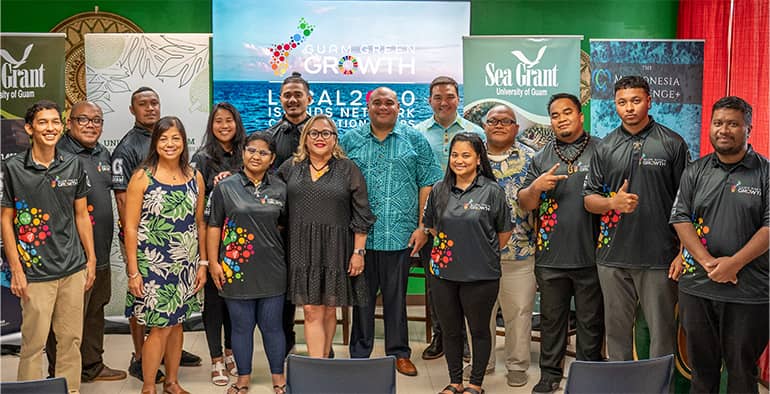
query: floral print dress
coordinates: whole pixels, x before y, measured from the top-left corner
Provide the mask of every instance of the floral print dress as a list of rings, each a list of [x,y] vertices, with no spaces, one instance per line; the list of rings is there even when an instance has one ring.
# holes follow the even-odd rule
[[[169,185],[158,182],[146,169],[149,182],[143,198],[140,220],[137,237],[137,259],[139,272],[143,280],[143,297],[139,298],[127,293],[125,316],[135,316],[141,324],[151,327],[169,327],[183,322],[193,313],[202,309],[194,291],[197,267],[199,259],[198,234],[195,218],[196,201],[198,197],[198,187],[195,176],[184,185]]]

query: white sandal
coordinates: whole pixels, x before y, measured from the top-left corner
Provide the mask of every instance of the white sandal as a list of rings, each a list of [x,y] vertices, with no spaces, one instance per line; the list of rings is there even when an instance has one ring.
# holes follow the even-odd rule
[[[233,366],[229,371],[230,376],[238,377],[237,366],[235,362],[234,356],[231,354],[232,355],[228,355],[224,356],[224,361],[225,365],[230,364],[234,365]]]
[[[211,368],[212,374],[211,380],[214,385],[221,386],[226,386],[229,382],[229,378],[225,371],[225,367],[222,361],[217,361],[216,363],[212,364]]]

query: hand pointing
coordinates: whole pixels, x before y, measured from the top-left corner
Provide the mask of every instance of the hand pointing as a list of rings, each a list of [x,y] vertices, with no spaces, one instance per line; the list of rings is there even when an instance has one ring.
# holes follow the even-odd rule
[[[556,163],[554,166],[545,173],[538,177],[534,182],[535,188],[540,192],[549,191],[555,188],[558,181],[564,180],[569,177],[566,175],[555,175],[556,170],[560,167],[560,163]]]

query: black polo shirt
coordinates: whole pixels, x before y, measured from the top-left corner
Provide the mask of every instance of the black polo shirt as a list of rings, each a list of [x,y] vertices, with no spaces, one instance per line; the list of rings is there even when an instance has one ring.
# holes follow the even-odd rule
[[[214,183],[214,179],[219,173],[228,171],[234,174],[240,170],[242,166],[242,152],[232,153],[234,152],[223,152],[221,163],[215,163],[213,159],[204,150],[198,150],[193,156],[191,160],[191,164],[200,171],[205,182],[205,194],[208,196],[213,189]]]
[[[538,219],[535,259],[536,266],[551,268],[581,268],[595,266],[595,255],[596,239],[599,229],[598,216],[585,211],[582,192],[584,181],[589,168],[591,158],[601,140],[596,137],[585,136],[570,144],[563,143],[557,140],[549,142],[542,150],[535,155],[529,168],[522,189],[529,187],[538,177],[552,168],[557,163],[561,164],[554,174],[569,176],[566,180],[559,181],[554,189],[540,194],[540,206],[533,212]],[[577,155],[582,144],[589,137],[584,149],[574,160],[572,174],[569,170],[567,163],[561,160],[555,151],[556,144],[564,157],[571,159]]]
[[[684,172],[669,223],[693,223],[699,238],[713,257],[732,256],[750,240],[760,228],[770,226],[770,211],[768,207],[770,168],[767,160],[750,147],[745,156],[737,165],[726,165],[720,162],[714,153],[704,157],[689,166]],[[679,281],[679,289],[688,294],[717,301],[750,304],[767,304],[770,300],[768,277],[769,256],[767,251],[743,267],[737,274],[737,285],[713,282],[704,269],[685,249],[683,265],[684,272]]]
[[[109,267],[110,261],[110,254],[114,224],[111,191],[112,187],[111,170],[111,163],[109,151],[102,145],[98,143],[94,148],[86,148],[68,134],[65,134],[60,140],[57,146],[61,151],[71,153],[77,156],[90,181],[92,187],[87,195],[87,200],[89,213],[93,227],[95,252],[97,260],[96,267],[101,268]]]
[[[133,173],[141,163],[148,156],[151,142],[151,132],[137,124],[123,137],[115,149],[112,154],[112,177],[113,189],[117,191],[125,191]]]
[[[584,195],[598,194],[605,197],[613,196],[627,178],[629,182],[628,192],[639,195],[638,207],[633,213],[622,214],[613,210],[600,216],[600,230],[597,241],[596,263],[608,266],[624,268],[649,269],[667,269],[679,251],[679,243],[676,233],[667,221],[679,184],[681,174],[689,160],[688,147],[681,136],[650,118],[650,123],[636,135],[632,135],[620,126],[605,137],[594,153],[584,185]]]
[[[85,268],[86,257],[76,228],[75,219],[74,200],[86,197],[90,188],[89,180],[80,162],[76,156],[57,150],[54,160],[48,168],[38,165],[31,159],[31,148],[24,153],[14,156],[3,163],[3,190],[1,202],[2,207],[15,208],[14,224],[20,258],[28,281],[39,282],[60,279]]]
[[[226,282],[220,294],[223,298],[248,299],[269,297],[284,294],[287,287],[287,269],[284,257],[284,243],[277,226],[282,222],[285,212],[286,184],[274,175],[266,174],[257,189],[242,171],[234,176],[224,179],[215,186],[209,201],[210,207],[209,226],[222,229],[220,246],[219,261],[225,272]]]
[[[273,165],[274,170],[279,168],[282,163],[294,154],[299,144],[299,140],[301,132],[307,122],[310,118],[309,116],[299,123],[295,124],[286,119],[285,114],[278,122],[266,130],[272,137],[276,146],[276,159]]]
[[[442,181],[435,185],[426,204],[423,222],[425,227],[436,228],[437,234],[434,238],[434,245],[432,249],[430,270],[433,275],[443,279],[462,282],[499,279],[500,275],[500,249],[498,233],[512,231],[511,209],[507,202],[505,192],[495,181],[478,175],[465,191],[452,186],[447,204],[439,223],[437,223],[436,193]]]

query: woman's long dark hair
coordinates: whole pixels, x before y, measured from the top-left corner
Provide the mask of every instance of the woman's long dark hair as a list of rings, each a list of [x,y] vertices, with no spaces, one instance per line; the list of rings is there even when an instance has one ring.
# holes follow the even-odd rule
[[[450,157],[447,163],[445,175],[441,183],[437,186],[433,195],[436,199],[434,206],[436,207],[435,226],[438,229],[444,212],[447,206],[451,189],[456,184],[456,175],[451,169],[450,164],[451,160],[451,152],[454,146],[458,142],[468,142],[479,157],[480,163],[477,169],[478,176],[483,176],[493,181],[496,180],[489,161],[484,143],[478,134],[473,133],[463,132],[455,135],[450,144]]]
[[[235,125],[235,133],[231,142],[232,153],[238,157],[238,163],[241,161],[240,155],[245,145],[246,135],[239,111],[231,104],[227,102],[219,102],[212,109],[208,120],[203,143],[199,149],[199,152],[203,152],[210,160],[208,164],[215,172],[228,171],[232,168],[223,168],[224,162],[224,150],[219,142],[213,132],[213,125],[216,113],[220,109],[228,111],[232,114]]]
[[[188,175],[192,174],[192,168],[189,163],[189,152],[187,140],[187,135],[184,127],[180,119],[174,116],[167,116],[161,118],[155,125],[152,134],[150,146],[147,158],[142,163],[139,168],[145,168],[149,169],[154,173],[157,168],[159,157],[157,150],[158,143],[161,135],[172,127],[176,127],[179,131],[184,141],[182,153],[179,158],[179,166],[184,174]]]

